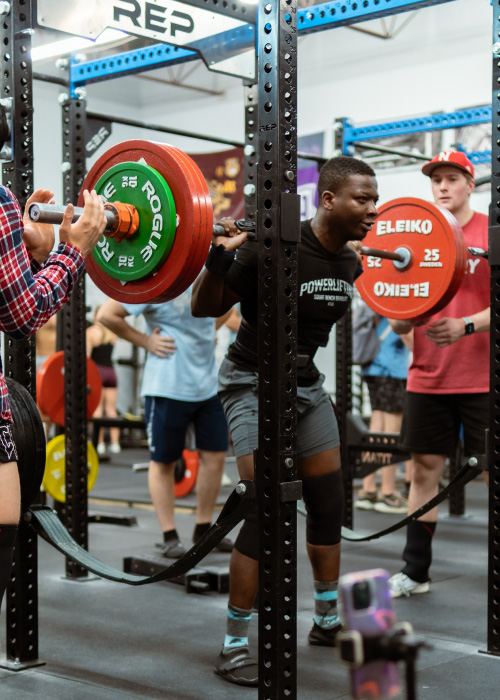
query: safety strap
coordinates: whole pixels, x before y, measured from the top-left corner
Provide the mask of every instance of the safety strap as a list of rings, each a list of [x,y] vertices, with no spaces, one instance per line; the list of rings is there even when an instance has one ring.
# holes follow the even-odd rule
[[[481,473],[481,469],[476,466],[477,460],[473,467],[468,462],[460,469],[446,487],[435,497],[418,509],[393,525],[385,529],[373,534],[364,536],[357,534],[348,528],[342,527],[342,539],[349,541],[368,541],[382,537],[399,529],[416,520],[431,510],[445,500],[450,492],[464,486]]]
[[[368,535],[360,535],[348,528],[342,527],[341,535],[343,540],[361,542],[377,539],[393,532],[416,520],[444,501],[451,492],[459,488],[464,486],[481,473],[482,468],[476,466],[478,459],[473,466],[469,462],[465,463],[445,488],[434,498],[411,514],[387,528],[378,532]],[[306,516],[307,512],[301,505],[297,505],[299,514]]]
[[[81,547],[72,537],[58,517],[55,511],[46,506],[32,505],[27,513],[34,531],[69,559],[102,578],[135,586],[139,586],[175,578],[184,574],[197,565],[248,513],[252,505],[255,493],[253,481],[244,480],[240,482],[229,496],[217,520],[183,557],[177,560],[171,565],[154,575],[147,577],[128,574],[108,565]]]

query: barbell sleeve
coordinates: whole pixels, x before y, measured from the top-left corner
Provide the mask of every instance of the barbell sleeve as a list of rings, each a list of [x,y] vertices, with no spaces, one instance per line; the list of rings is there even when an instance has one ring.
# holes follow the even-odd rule
[[[402,263],[406,261],[404,255],[395,251],[389,251],[377,249],[366,247],[361,247],[361,255],[368,256],[376,257],[385,259],[394,260]]]

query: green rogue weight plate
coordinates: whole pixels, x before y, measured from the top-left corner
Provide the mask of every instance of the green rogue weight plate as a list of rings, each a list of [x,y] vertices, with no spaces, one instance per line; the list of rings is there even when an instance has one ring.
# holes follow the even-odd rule
[[[118,201],[133,205],[137,209],[140,221],[138,230],[131,238],[119,241],[103,236],[99,241],[92,254],[98,266],[113,278],[124,281],[143,279],[151,274],[164,263],[173,245],[176,228],[176,215],[174,199],[170,189],[164,178],[153,167],[137,162],[123,162],[108,169],[95,185],[95,190],[108,202]]]

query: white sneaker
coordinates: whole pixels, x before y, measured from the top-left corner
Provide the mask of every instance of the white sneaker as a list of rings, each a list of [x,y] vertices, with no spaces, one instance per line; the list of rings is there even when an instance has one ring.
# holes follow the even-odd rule
[[[115,454],[119,454],[121,451],[121,447],[119,443],[112,443],[109,448],[110,453]]]
[[[221,485],[224,487],[230,486],[232,485],[232,481],[228,475],[224,472],[221,481]]]
[[[422,583],[413,580],[402,572],[400,572],[389,578],[389,587],[391,595],[394,598],[404,596],[408,597],[413,594],[420,594],[429,592],[430,587],[429,585],[429,581]]]
[[[106,451],[106,444],[104,443],[98,443],[97,447],[97,451],[98,455],[102,456],[105,455]]]

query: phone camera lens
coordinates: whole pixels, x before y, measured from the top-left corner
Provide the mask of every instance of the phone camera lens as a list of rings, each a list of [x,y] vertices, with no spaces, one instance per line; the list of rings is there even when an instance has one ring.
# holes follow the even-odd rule
[[[370,606],[371,598],[371,593],[369,583],[366,581],[361,581],[353,584],[352,589],[352,593],[354,609],[359,610],[368,608]]]

